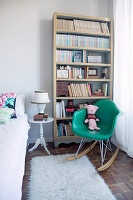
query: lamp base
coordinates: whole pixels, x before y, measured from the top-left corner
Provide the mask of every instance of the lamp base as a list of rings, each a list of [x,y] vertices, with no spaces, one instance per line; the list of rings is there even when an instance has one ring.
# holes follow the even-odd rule
[[[38,114],[40,115],[44,115],[44,110],[46,106],[46,104],[38,104],[38,108],[39,112]]]

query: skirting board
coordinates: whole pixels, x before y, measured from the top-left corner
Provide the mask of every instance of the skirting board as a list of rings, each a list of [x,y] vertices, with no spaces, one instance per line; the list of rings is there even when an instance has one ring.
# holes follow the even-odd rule
[[[57,147],[60,145],[58,144],[65,143],[63,144],[68,144],[73,142],[76,143],[80,143],[81,139],[71,139],[73,140],[69,139],[67,140],[58,140],[54,141],[54,146]]]
[[[28,143],[30,144],[35,143],[37,138],[32,138],[34,139],[28,139]],[[53,138],[45,138],[45,141],[48,142],[53,142]]]

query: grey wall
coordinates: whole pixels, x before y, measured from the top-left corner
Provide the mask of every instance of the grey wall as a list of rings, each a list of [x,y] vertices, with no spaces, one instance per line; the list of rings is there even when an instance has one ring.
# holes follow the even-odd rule
[[[113,19],[113,0],[107,0],[107,11],[108,17]]]
[[[90,16],[106,17],[111,16],[111,10],[110,6],[112,0],[44,0],[0,0],[0,72],[1,76],[0,81],[0,93],[4,91],[16,91],[20,93],[25,93],[26,97],[26,111],[29,116],[33,116],[37,111],[36,105],[33,105],[30,103],[34,90],[48,90],[51,102],[46,108],[46,112],[51,116],[53,115],[52,103],[52,18],[54,12],[60,12],[78,14]],[[46,134],[47,141],[53,141],[53,124],[49,124],[43,128]],[[39,134],[39,127],[33,125],[29,133],[29,138],[31,142],[35,141]]]

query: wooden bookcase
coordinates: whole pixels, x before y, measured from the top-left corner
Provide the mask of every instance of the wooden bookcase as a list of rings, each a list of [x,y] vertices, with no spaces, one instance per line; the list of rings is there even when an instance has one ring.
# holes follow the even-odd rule
[[[58,130],[57,125],[61,122],[68,122],[72,121],[72,116],[60,117],[56,117],[56,102],[63,100],[65,102],[65,106],[67,104],[67,100],[71,99],[73,100],[75,105],[81,102],[81,103],[90,102],[96,101],[102,99],[112,99],[112,94],[113,72],[113,23],[111,19],[107,18],[95,17],[91,17],[78,15],[59,13],[54,13],[53,20],[53,88],[54,110],[54,143],[56,147],[61,143],[78,142],[80,141],[80,138],[76,136],[58,136]],[[57,84],[57,82],[67,82],[68,84],[73,83],[79,83],[77,84],[84,83],[90,83],[96,87],[100,87],[103,83],[107,83],[107,96],[83,96],[69,97],[71,96],[65,97],[57,96],[56,90]],[[107,24],[109,31],[108,33],[104,33],[107,31],[101,31],[97,32],[93,31],[74,30],[76,29],[71,30],[66,28],[67,29],[61,29],[57,27],[57,22],[58,18],[60,20],[69,20],[71,21],[76,20],[96,22],[100,22],[99,23],[101,27],[101,23],[107,23]],[[73,34],[75,38],[77,36],[89,37],[93,37],[93,40],[101,40],[98,38],[104,39],[108,39],[108,47],[104,48],[83,46],[81,45],[77,46],[69,45],[61,45],[57,44],[57,34],[63,35],[64,34],[69,36],[67,37],[72,37]],[[96,68],[98,71],[98,78],[84,78],[80,79],[76,78],[77,79],[69,78],[65,79],[57,78],[57,67],[59,66],[71,66],[72,68],[76,67],[77,68],[83,68],[87,67]],[[83,52],[83,50],[86,50],[85,58],[85,62],[83,62],[83,57],[81,62],[61,62],[57,61],[57,50],[79,51]],[[100,54],[102,57],[102,62],[98,63],[88,63],[87,60],[87,55],[88,55],[92,54]],[[101,71],[103,68],[107,68],[108,72],[108,78],[104,78],[104,80],[101,76]],[[100,45],[100,43],[97,44]]]

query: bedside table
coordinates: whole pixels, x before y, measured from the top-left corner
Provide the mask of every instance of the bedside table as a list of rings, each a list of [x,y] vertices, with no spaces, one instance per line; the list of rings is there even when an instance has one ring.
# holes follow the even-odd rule
[[[46,124],[51,122],[55,119],[51,118],[49,118],[45,121],[46,120],[40,121],[34,121],[34,119],[29,119],[29,123],[38,124],[40,125],[40,136],[36,141],[34,146],[30,149],[29,148],[29,152],[33,151],[35,149],[39,146],[40,143],[42,147],[43,146],[47,153],[50,154],[49,149],[48,151],[47,147],[43,133],[43,124]]]

